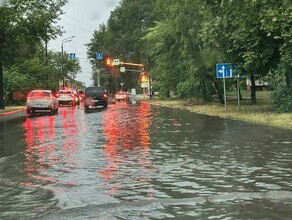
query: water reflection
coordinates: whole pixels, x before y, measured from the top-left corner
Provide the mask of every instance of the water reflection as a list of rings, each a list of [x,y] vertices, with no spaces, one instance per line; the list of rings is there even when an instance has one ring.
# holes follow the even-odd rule
[[[25,166],[24,170],[29,178],[23,185],[36,185],[41,184],[39,181],[43,183],[52,183],[61,182],[59,177],[55,174],[53,176],[50,170],[57,168],[64,171],[71,167],[72,159],[76,151],[76,147],[77,143],[76,138],[77,133],[75,114],[75,107],[70,108],[63,108],[61,112],[61,116],[28,117],[24,123],[26,148],[24,155],[25,155]],[[63,184],[74,184],[74,181],[67,181]],[[59,125],[63,125],[60,128]],[[58,120],[55,119],[58,117]]]
[[[139,105],[139,108],[132,108],[127,105],[116,105],[114,110],[109,110],[104,112],[104,123],[103,130],[107,141],[103,148],[107,158],[107,164],[103,169],[99,171],[102,179],[106,181],[112,181],[104,185],[109,187],[109,194],[116,194],[118,190],[123,189],[123,185],[118,183],[112,185],[111,182],[118,180],[127,179],[132,182],[149,182],[149,170],[153,168],[152,162],[149,159],[149,149],[150,145],[149,138],[149,124],[150,106],[146,103]],[[148,184],[146,195],[151,197],[151,186],[152,185]]]

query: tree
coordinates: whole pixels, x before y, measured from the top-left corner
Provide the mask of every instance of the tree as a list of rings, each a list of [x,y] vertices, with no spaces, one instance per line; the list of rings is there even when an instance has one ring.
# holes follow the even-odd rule
[[[33,57],[38,48],[43,42],[47,43],[49,39],[54,39],[57,35],[61,33],[60,28],[55,26],[58,18],[62,13],[61,7],[68,1],[66,0],[45,0],[41,1],[35,0],[6,0],[0,8],[0,84],[0,108],[4,108],[3,95],[3,65],[8,67],[22,60]]]
[[[187,0],[183,1],[173,0],[171,3],[160,0],[158,0],[156,6],[162,11],[163,17],[162,21],[157,22],[155,28],[150,28],[148,34],[144,37],[149,46],[147,50],[152,60],[155,60],[156,66],[152,70],[154,77],[158,80],[160,92],[165,95],[171,90],[181,97],[194,97],[192,96],[202,97],[207,100],[211,99],[211,94],[213,91],[209,89],[212,87],[208,76],[208,68],[204,61],[202,42],[199,37],[199,33],[203,19],[202,12],[203,6],[202,1],[193,1]]]
[[[94,34],[89,44],[87,44],[88,48],[88,56],[91,60],[94,71],[94,75],[100,75],[92,78],[96,79],[100,79],[104,86],[110,90],[114,90],[119,87],[121,82],[125,82],[124,88],[129,88],[137,85],[138,74],[132,72],[128,72],[124,74],[120,74],[116,68],[108,69],[103,68],[100,61],[95,60],[95,52],[103,52],[104,55],[109,55],[113,58],[118,58],[122,61],[126,62],[143,63],[147,66],[147,57],[144,52],[144,46],[141,39],[145,34],[148,28],[152,26],[157,14],[153,10],[155,1],[131,0],[122,0],[120,4],[111,14],[107,23],[100,26],[98,30]]]
[[[267,9],[278,8],[282,1],[264,1],[260,0],[250,1],[234,1],[229,0],[225,1],[208,1],[207,8],[209,12],[208,18],[205,20],[202,31],[202,37],[206,47],[210,48],[214,47],[223,53],[226,59],[225,62],[236,64],[239,68],[251,78],[252,84],[251,99],[252,103],[256,103],[256,95],[255,80],[266,76],[270,70],[276,67],[279,62],[281,55],[279,49],[282,43],[282,39],[273,38],[263,27],[263,19],[265,19]]]
[[[77,74],[79,73],[81,69],[80,64],[78,59],[69,59],[69,54],[65,53],[63,54],[60,52],[50,52],[48,56],[48,66],[54,71],[51,75],[51,81],[56,83],[53,83],[55,89],[58,89],[60,80],[61,80],[65,87],[65,80],[71,80],[75,79]]]

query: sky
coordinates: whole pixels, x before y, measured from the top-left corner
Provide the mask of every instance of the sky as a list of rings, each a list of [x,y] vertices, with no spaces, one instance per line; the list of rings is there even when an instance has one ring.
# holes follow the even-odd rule
[[[81,73],[77,74],[76,80],[84,82],[85,86],[89,86],[92,85],[91,74],[92,71],[91,66],[87,58],[86,48],[85,44],[90,42],[91,38],[93,37],[94,31],[98,29],[101,24],[106,23],[109,18],[110,14],[119,4],[120,0],[68,0],[68,3],[62,8],[65,14],[61,16],[58,25],[62,25],[64,33],[55,40],[51,40],[48,44],[48,49],[61,52],[62,42],[65,39],[74,36],[70,42],[63,43],[64,52],[69,53],[74,53],[79,60],[81,68]]]

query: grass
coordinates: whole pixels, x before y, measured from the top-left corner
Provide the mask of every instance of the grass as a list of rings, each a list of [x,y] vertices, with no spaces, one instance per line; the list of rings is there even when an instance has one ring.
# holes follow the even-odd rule
[[[251,105],[249,94],[243,94],[243,98],[240,102],[239,109],[238,106],[238,102],[235,94],[228,94],[227,98],[226,111],[224,104],[219,104],[218,102],[206,103],[199,100],[180,100],[172,98],[170,99],[153,99],[149,101],[151,102],[166,106],[187,109],[194,112],[225,118],[229,118],[239,120],[276,127],[290,129],[292,130],[292,113],[276,113],[275,109],[272,104],[270,97],[270,93],[266,91],[257,91],[257,104]]]

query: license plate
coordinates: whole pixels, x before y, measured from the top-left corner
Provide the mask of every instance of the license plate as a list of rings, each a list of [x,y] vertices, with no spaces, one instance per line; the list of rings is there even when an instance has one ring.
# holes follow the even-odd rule
[[[93,100],[90,102],[99,102],[99,100]]]
[[[41,104],[37,104],[34,106],[39,107],[43,107],[45,106]]]

